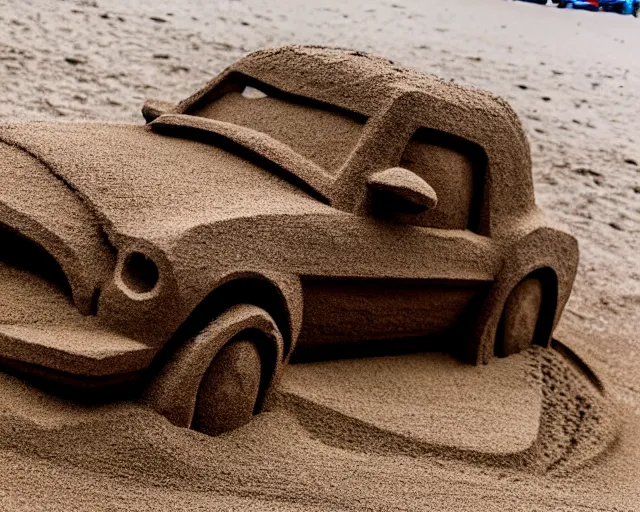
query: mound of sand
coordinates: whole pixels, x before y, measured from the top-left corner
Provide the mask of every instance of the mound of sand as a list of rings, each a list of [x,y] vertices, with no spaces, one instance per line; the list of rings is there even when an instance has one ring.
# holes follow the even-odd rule
[[[462,451],[504,455],[528,450],[537,437],[542,409],[541,373],[537,363],[523,355],[503,359],[492,365],[477,368],[457,361],[444,354],[422,354],[291,365],[285,373],[281,386],[282,393],[301,413],[314,411],[321,421],[309,417],[306,422],[320,437],[323,423],[343,417],[376,430],[413,440],[424,445]]]
[[[109,483],[110,492],[117,496],[118,507],[133,509],[140,506],[142,497],[165,507],[178,496],[191,508],[223,498],[214,508],[227,510],[230,495],[238,498],[237,507],[247,499],[263,502],[273,499],[288,502],[291,506],[339,503],[345,508],[397,506],[399,498],[425,504],[424,482],[449,478],[457,471],[517,482],[545,479],[587,466],[604,452],[616,438],[619,425],[613,404],[585,373],[556,351],[533,349],[527,353],[487,367],[468,367],[439,354],[410,355],[290,366],[275,406],[242,429],[214,438],[171,425],[163,417],[135,403],[85,405],[63,401],[6,374],[0,378],[0,447],[7,470],[0,481],[10,497],[26,486],[22,478],[25,462],[44,484],[55,474],[58,486],[48,499],[62,503],[71,491],[75,499],[99,496],[101,490],[78,487],[81,481],[95,480]],[[128,496],[131,486],[139,489],[140,496]],[[93,509],[112,509],[97,501]],[[501,501],[514,499],[509,492]],[[481,482],[470,480],[473,488]]]

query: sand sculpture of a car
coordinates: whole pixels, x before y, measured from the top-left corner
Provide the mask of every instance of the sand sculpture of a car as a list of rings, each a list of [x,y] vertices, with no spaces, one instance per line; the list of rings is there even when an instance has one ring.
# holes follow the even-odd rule
[[[518,352],[531,344],[547,346],[570,293],[577,265],[576,239],[549,226],[535,204],[529,146],[517,117],[506,103],[491,95],[394,66],[391,62],[352,51],[292,46],[258,51],[237,62],[188,99],[176,104],[148,101],[142,110],[148,124],[46,123],[0,125],[0,356],[4,365],[40,379],[88,389],[131,389],[175,424],[215,434],[243,424],[263,408],[291,354],[363,346],[378,340],[418,339],[426,349],[433,343],[474,364]]]

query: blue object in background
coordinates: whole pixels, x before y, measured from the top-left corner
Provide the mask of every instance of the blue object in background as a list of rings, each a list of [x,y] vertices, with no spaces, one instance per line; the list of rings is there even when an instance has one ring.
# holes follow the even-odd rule
[[[608,12],[615,12],[621,14],[638,16],[639,6],[640,8],[640,0],[600,0],[597,2],[593,0],[560,0],[557,2],[559,7],[564,7],[571,8],[594,11],[597,11],[601,9]]]
[[[640,0],[599,0],[600,7],[606,11],[615,12],[626,15],[633,15],[637,17],[640,4]]]
[[[570,8],[593,11],[597,11],[601,10],[609,12],[614,12],[626,15],[633,15],[637,17],[640,9],[640,0],[552,0],[553,4],[557,4],[561,8]],[[521,1],[543,5],[547,5],[547,0],[519,0]]]
[[[585,10],[594,11],[594,12],[599,10],[599,6],[597,2],[585,0],[562,0],[558,3],[558,7],[563,8],[569,8]]]

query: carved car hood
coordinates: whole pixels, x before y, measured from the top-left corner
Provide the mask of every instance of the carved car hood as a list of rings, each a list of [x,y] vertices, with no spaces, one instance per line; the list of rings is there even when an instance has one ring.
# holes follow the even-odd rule
[[[166,241],[196,226],[234,218],[280,214],[291,215],[336,212],[329,207],[278,175],[277,170],[261,168],[267,161],[258,164],[214,145],[157,134],[146,126],[87,123],[30,123],[0,126],[0,140],[20,148],[38,160],[69,188],[75,192],[99,220],[111,239],[124,236]]]

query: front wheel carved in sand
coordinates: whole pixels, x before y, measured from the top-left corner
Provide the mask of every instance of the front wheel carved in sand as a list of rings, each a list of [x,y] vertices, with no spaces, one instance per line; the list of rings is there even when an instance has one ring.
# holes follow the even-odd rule
[[[518,353],[534,344],[537,329],[538,329],[543,297],[543,285],[537,277],[527,277],[518,284],[511,292],[505,303],[496,338],[495,355],[499,357],[504,357]]]
[[[168,357],[145,391],[142,401],[166,417],[176,426],[191,428],[210,435],[216,435],[239,427],[249,422],[254,414],[260,413],[272,391],[281,372],[283,357],[283,340],[275,322],[267,312],[253,305],[241,304],[228,309],[183,343]]]
[[[222,348],[209,367],[202,380],[197,397],[195,412],[192,423],[192,428],[206,434],[214,436],[242,426],[251,420],[258,400],[262,364],[260,354],[255,344],[251,341],[242,340],[230,343]]]

